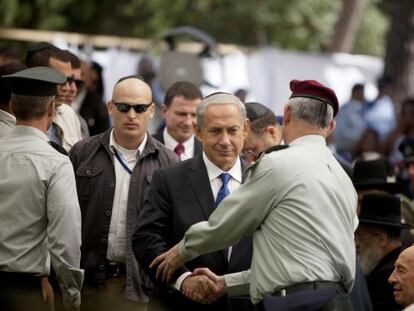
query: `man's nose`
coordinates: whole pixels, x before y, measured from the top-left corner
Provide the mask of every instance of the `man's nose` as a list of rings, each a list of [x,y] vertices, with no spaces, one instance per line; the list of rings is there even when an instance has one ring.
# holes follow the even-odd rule
[[[192,126],[194,121],[194,117],[193,117],[190,115],[186,115],[183,120],[185,125]]]
[[[136,118],[136,114],[137,114],[133,108],[131,107],[127,113],[127,116],[131,119],[132,119]]]
[[[393,284],[397,282],[395,274],[395,268],[389,277],[388,280],[388,282],[391,284]]]
[[[226,144],[230,144],[231,140],[230,139],[230,135],[225,131],[224,131],[221,136],[220,139],[220,143],[228,145]]]

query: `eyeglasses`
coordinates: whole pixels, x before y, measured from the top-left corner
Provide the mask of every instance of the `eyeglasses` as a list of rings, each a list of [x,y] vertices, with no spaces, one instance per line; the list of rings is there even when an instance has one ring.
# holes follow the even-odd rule
[[[69,76],[71,77],[66,77],[66,82],[64,82],[70,84],[75,83],[75,84],[78,89],[82,87],[84,83],[84,81],[80,79],[77,79],[73,76]]]
[[[142,113],[146,112],[148,108],[152,105],[152,103],[148,104],[137,104],[133,105],[125,103],[113,103],[119,112],[127,113],[132,107],[136,113]]]

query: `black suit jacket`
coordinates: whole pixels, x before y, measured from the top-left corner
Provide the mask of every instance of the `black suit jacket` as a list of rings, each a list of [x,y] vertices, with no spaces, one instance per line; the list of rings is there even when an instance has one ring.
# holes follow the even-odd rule
[[[152,260],[179,242],[189,227],[195,223],[207,220],[214,209],[214,199],[205,165],[201,155],[193,158],[159,170],[154,173],[148,197],[139,216],[137,229],[132,240],[135,255],[143,267],[148,267]],[[252,251],[252,242],[251,237],[245,237],[233,247],[230,261],[228,261],[223,251],[218,251],[200,256],[188,262],[175,273],[174,280],[185,271],[190,272],[198,267],[207,267],[218,275],[242,271],[250,268]],[[148,269],[148,273],[156,286],[155,294],[171,309],[180,310],[212,310],[249,310],[251,305],[249,299],[240,299],[235,302],[225,297],[209,307],[195,304],[183,296],[180,292],[173,290],[169,284],[164,284],[155,279],[155,269]],[[237,307],[229,308],[226,304],[233,304],[237,303]],[[241,303],[249,306],[245,307],[238,305]],[[243,161],[242,168],[247,166]]]
[[[397,259],[399,255],[404,249],[403,247],[398,247],[385,256],[371,272],[366,277],[367,284],[372,303],[374,310],[382,311],[386,311],[401,310],[402,306],[399,305],[395,302],[393,292],[393,285],[388,283],[388,279],[393,271],[394,269],[394,264]]]
[[[202,152],[202,146],[198,139],[194,136],[194,152],[193,157],[200,155]],[[153,133],[153,137],[163,144],[165,144],[163,134],[164,129],[161,130],[156,133],[154,135]]]

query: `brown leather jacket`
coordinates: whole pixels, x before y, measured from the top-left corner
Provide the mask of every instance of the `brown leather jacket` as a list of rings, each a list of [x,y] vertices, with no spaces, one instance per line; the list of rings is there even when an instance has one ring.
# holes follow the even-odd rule
[[[98,283],[105,279],[105,268],[107,264],[106,256],[108,244],[108,237],[115,191],[115,179],[114,158],[109,146],[110,135],[112,128],[103,133],[83,140],[74,145],[70,152],[71,159],[74,167],[76,178],[78,195],[82,216],[82,232],[81,267],[85,269],[85,282]],[[145,147],[133,170],[129,187],[127,214],[126,237],[130,241],[135,229],[138,215],[148,191],[153,172],[157,169],[180,161],[177,155],[148,135],[147,142]],[[147,302],[151,284],[143,269],[140,268],[136,260],[129,241],[126,251],[126,296],[131,300]]]

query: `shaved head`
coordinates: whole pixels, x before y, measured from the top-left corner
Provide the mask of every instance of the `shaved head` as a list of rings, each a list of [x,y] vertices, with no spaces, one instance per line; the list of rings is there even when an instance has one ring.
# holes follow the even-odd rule
[[[151,89],[148,84],[141,80],[136,76],[131,76],[119,80],[114,87],[113,91],[112,100],[114,102],[123,102],[140,103],[148,104],[152,102],[152,93]],[[137,100],[137,99],[143,99],[139,102]]]
[[[108,104],[108,110],[110,115],[113,119],[114,127],[114,139],[118,144],[127,149],[136,149],[145,137],[148,125],[154,114],[155,106],[152,102],[152,93],[150,87],[136,76],[130,76],[119,80],[115,85],[113,91],[112,99]],[[132,107],[137,105],[146,107],[145,110],[139,111],[132,108]],[[121,105],[130,109],[126,111],[121,109],[119,111],[116,105]]]

